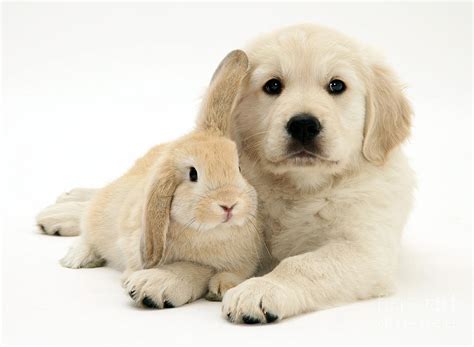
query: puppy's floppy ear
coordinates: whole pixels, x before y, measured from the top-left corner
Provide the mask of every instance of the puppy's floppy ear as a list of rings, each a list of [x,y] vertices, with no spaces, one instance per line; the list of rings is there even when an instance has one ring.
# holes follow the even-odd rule
[[[400,144],[409,136],[410,132],[412,111],[409,103],[403,93],[403,89],[391,70],[386,67],[379,64],[372,65],[372,75],[367,83],[368,93],[366,101],[366,113],[363,148],[362,151],[364,156],[367,160],[376,164],[383,164],[390,151]]]
[[[143,214],[142,229],[141,248],[140,246],[142,264],[144,269],[154,267],[158,265],[163,256],[165,249],[166,238],[170,222],[171,205],[173,196],[177,186],[176,170],[172,161],[167,159],[160,162],[160,164],[147,187],[145,204]]]
[[[229,131],[230,118],[236,98],[239,92],[239,88],[242,81],[247,75],[249,68],[249,63],[247,55],[241,50],[234,50],[226,56],[215,71],[202,104],[197,124],[199,129],[206,130],[216,131],[223,135],[227,135]]]

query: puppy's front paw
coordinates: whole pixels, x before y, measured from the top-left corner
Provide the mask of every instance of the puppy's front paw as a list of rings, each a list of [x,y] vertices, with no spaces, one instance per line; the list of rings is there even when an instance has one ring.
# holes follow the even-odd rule
[[[221,301],[225,293],[230,289],[236,286],[245,279],[233,273],[227,272],[220,272],[215,275],[210,279],[209,284],[208,291],[205,298],[210,301]]]
[[[284,305],[291,305],[290,298],[286,289],[279,285],[271,282],[264,278],[260,277],[247,280],[236,287],[229,290],[223,298],[222,312],[224,317],[230,321],[236,323],[254,324],[263,323],[271,323],[281,319],[285,316]]]
[[[80,219],[85,207],[86,202],[64,202],[60,203],[54,204],[42,210],[37,216],[36,221],[38,226],[41,230],[43,232],[50,235],[65,236],[76,236],[80,234]]]
[[[159,309],[164,308],[172,308],[184,305],[199,298],[195,294],[194,289],[192,284],[186,282],[180,277],[170,271],[163,269],[150,269],[133,272],[125,281],[124,285],[131,298],[137,303],[146,307]]]

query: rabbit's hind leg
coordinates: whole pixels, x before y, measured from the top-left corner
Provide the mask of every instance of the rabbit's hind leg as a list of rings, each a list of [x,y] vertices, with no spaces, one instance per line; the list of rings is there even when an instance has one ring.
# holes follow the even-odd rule
[[[63,202],[54,204],[42,210],[36,217],[36,222],[41,231],[46,234],[61,236],[76,236],[80,234],[80,221],[88,202],[81,202],[72,201],[68,202]]]
[[[56,203],[67,202],[75,201],[78,202],[83,202],[91,200],[93,196],[97,193],[99,189],[81,188],[76,188],[64,193],[63,193],[57,198]]]

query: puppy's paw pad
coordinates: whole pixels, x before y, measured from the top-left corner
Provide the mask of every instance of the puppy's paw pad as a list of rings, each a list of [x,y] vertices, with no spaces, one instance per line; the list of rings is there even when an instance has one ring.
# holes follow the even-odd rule
[[[156,309],[160,308],[150,297],[146,296],[145,296],[142,301],[142,304],[147,307],[149,308]]]
[[[169,300],[165,300],[164,303],[163,307],[166,308],[175,308],[175,307]]]
[[[278,320],[279,318],[278,316],[272,313],[268,312],[264,312],[264,313],[266,320],[267,323],[272,323]]]
[[[262,322],[257,318],[251,316],[245,315],[242,318],[243,323],[248,324],[259,324]]]

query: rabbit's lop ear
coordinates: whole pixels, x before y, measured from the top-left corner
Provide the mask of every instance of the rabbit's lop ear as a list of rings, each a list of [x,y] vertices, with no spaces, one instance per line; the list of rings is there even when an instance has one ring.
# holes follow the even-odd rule
[[[175,168],[170,159],[162,162],[147,188],[146,195],[146,199],[144,209],[141,244],[141,256],[143,268],[145,269],[154,267],[158,265],[163,256],[165,249],[166,238],[170,222],[170,217],[172,198],[177,186]]]
[[[202,130],[207,130],[216,131],[224,135],[228,133],[229,129],[230,116],[237,96],[239,91],[240,84],[247,74],[249,69],[249,63],[247,55],[241,50],[234,50],[227,55],[219,65],[214,74],[207,92],[202,104],[201,110],[198,119],[198,128]]]

